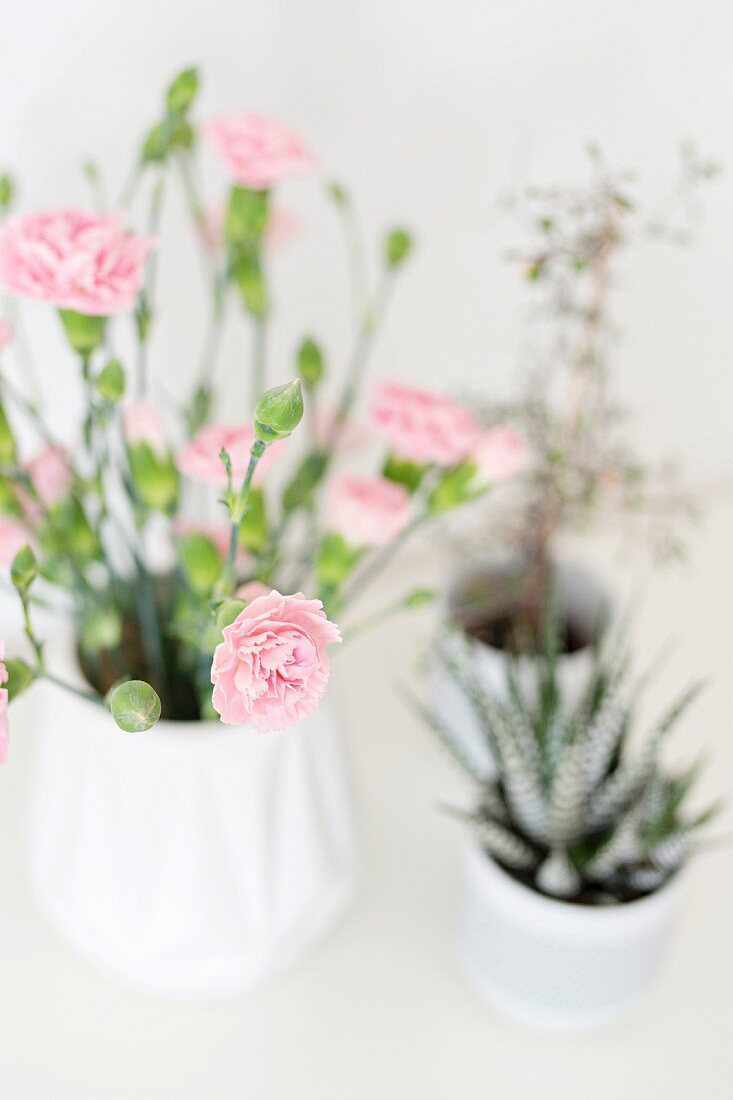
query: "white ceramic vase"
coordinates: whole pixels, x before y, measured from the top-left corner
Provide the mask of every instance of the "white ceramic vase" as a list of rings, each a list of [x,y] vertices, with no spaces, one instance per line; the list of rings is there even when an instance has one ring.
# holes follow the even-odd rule
[[[38,717],[41,741],[33,802],[30,839],[32,876],[41,905],[66,938],[94,964],[125,984],[150,993],[178,997],[237,996],[297,960],[329,931],[355,891],[357,864],[349,785],[345,774],[339,730],[328,699],[302,724],[267,735],[214,722],[162,722],[145,734],[119,732],[104,709],[51,685],[41,684]]]
[[[675,879],[656,893],[626,904],[592,907],[554,900],[529,889],[500,868],[473,842],[467,851],[464,894],[458,929],[457,952],[459,967],[470,984],[490,1006],[534,1030],[573,1033],[599,1028],[625,1013],[644,995],[656,972],[676,900],[679,885]]]
[[[490,695],[502,699],[507,693],[507,656],[506,651],[476,640],[467,634],[457,635],[444,627],[470,626],[472,613],[466,607],[469,592],[489,585],[500,596],[517,578],[517,565],[510,560],[498,558],[467,565],[457,572],[446,592],[442,622],[436,642],[461,662],[468,644],[476,670]],[[477,773],[486,778],[492,777],[495,769],[491,753],[472,704],[439,659],[431,658],[430,687],[432,710]],[[591,639],[595,637],[609,606],[609,599],[605,591],[591,575],[574,566],[560,563],[555,570],[556,595],[562,614],[573,623],[578,631]],[[583,690],[592,667],[592,648],[588,646],[557,657],[557,670],[564,697],[570,704]],[[537,661],[531,657],[521,657],[516,660],[518,679],[529,692],[536,681]]]

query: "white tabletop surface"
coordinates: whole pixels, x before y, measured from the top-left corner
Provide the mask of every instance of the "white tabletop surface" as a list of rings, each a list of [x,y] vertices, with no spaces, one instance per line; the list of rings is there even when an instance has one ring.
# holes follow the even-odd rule
[[[35,908],[27,882],[24,859],[24,821],[35,731],[14,720],[11,760],[0,772],[0,1097],[4,1100],[351,1100],[535,1100],[632,1100],[648,1096],[674,1100],[730,1100],[733,1095],[733,846],[720,846],[691,866],[669,956],[652,995],[627,1019],[591,1037],[557,1040],[525,1033],[490,1013],[456,974],[451,952],[455,903],[459,885],[462,832],[435,809],[438,800],[469,798],[463,780],[399,698],[399,685],[430,628],[430,612],[423,611],[355,641],[340,660],[339,686],[361,820],[364,866],[359,898],[326,943],[304,963],[244,1001],[215,1004],[181,1004],[135,996],[99,975],[70,950]],[[733,795],[733,506],[730,495],[714,494],[704,529],[696,536],[693,565],[681,572],[640,571],[614,559],[601,539],[583,551],[620,595],[641,593],[636,634],[647,658],[670,636],[676,646],[653,694],[658,701],[700,673],[711,672],[713,685],[675,735],[675,750],[688,756],[704,746],[712,758],[702,793]],[[390,575],[389,588],[415,573],[415,561],[403,562]],[[0,636],[6,632],[7,604],[2,603]],[[730,812],[716,831],[730,833]]]

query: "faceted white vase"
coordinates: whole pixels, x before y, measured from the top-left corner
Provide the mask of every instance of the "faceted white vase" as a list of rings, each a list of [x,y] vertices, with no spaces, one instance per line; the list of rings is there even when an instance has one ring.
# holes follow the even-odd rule
[[[457,634],[444,626],[469,625],[470,617],[461,606],[472,586],[491,585],[499,594],[517,579],[517,566],[510,559],[490,559],[469,564],[458,571],[448,587],[444,603],[443,624],[436,642],[461,665],[465,658],[465,646],[469,648],[474,668],[489,695],[501,699],[507,695],[507,651],[482,643],[466,634]],[[494,763],[484,734],[472,704],[451,674],[434,654],[431,660],[430,679],[431,709],[478,774],[489,779],[495,772]],[[607,594],[592,576],[571,565],[561,564],[556,567],[556,589],[559,607],[564,615],[591,639],[595,637],[609,606]],[[593,657],[592,648],[588,646],[572,653],[560,654],[557,659],[557,673],[564,699],[570,704],[579,697],[591,672]],[[515,661],[518,679],[530,695],[536,684],[538,663],[532,656],[520,656]]]
[[[572,1033],[596,1029],[624,1014],[645,994],[657,970],[676,901],[678,884],[675,879],[656,893],[629,903],[595,907],[558,901],[535,892],[507,874],[474,843],[467,852],[464,894],[458,929],[457,956],[461,971],[482,999],[503,1014],[535,1030]]]
[[[214,997],[240,994],[301,957],[329,931],[355,891],[357,865],[349,788],[344,771],[339,731],[328,701],[297,727],[265,734],[212,722],[162,722],[145,734],[119,732],[104,709],[44,683],[39,708],[41,743],[32,813],[31,860],[33,881],[43,908],[67,939],[93,963],[125,984],[149,993],[180,997]]]

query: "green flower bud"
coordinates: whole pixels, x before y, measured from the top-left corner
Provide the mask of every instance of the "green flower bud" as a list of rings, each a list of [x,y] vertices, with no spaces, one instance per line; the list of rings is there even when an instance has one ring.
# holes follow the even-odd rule
[[[153,127],[144,141],[141,158],[144,165],[151,163],[161,163],[166,160],[171,151],[178,149],[190,149],[194,146],[195,136],[194,129],[186,119],[181,117],[167,119]]]
[[[161,712],[160,698],[152,687],[144,681],[131,680],[120,684],[113,688],[107,697],[107,701],[116,725],[125,732],[144,732],[152,728],[160,718]]]
[[[311,390],[315,388],[322,379],[324,371],[324,363],[323,354],[318,344],[311,337],[305,337],[297,351],[297,363],[298,375],[307,389]]]
[[[254,426],[257,439],[265,443],[271,442],[289,437],[301,421],[304,410],[302,391],[300,379],[295,380],[282,386],[272,388],[262,395],[257,402],[254,413]]]
[[[197,93],[199,82],[197,69],[191,68],[180,73],[171,83],[166,93],[166,106],[171,114],[183,113],[189,108]]]
[[[11,580],[15,588],[21,595],[25,595],[38,574],[38,563],[35,555],[30,545],[26,544],[19,549],[14,558],[11,567]]]
[[[108,405],[115,405],[124,394],[125,386],[125,378],[123,369],[119,360],[113,359],[104,367],[95,380],[95,389]]]
[[[71,310],[61,309],[59,313],[68,341],[73,351],[83,357],[87,357],[100,346],[104,338],[106,318],[98,316],[90,316]]]
[[[388,233],[385,242],[385,257],[387,264],[390,268],[396,268],[402,264],[409,254],[412,248],[412,240],[410,235],[405,229],[395,229]]]
[[[196,531],[177,540],[178,554],[182,571],[189,587],[199,596],[206,596],[211,593],[222,571],[222,561],[216,546],[207,538]]]

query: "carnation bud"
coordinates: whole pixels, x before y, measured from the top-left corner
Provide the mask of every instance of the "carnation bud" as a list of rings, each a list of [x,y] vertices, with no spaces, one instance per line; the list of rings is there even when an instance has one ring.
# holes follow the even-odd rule
[[[95,380],[95,389],[107,404],[115,406],[125,392],[125,378],[122,366],[119,360],[113,359],[105,366]]]
[[[390,268],[396,268],[402,264],[410,253],[412,246],[412,239],[409,233],[403,229],[396,229],[389,232],[385,241],[385,256],[387,264]]]
[[[38,575],[38,562],[30,545],[26,544],[19,549],[14,558],[11,567],[11,580],[14,586],[21,596],[25,595]]]
[[[297,365],[299,377],[307,389],[314,389],[322,379],[324,368],[323,354],[318,344],[311,337],[305,337],[297,352]]]
[[[73,351],[86,358],[103,342],[106,318],[79,313],[73,310],[61,309],[59,313],[68,341]]]
[[[197,68],[191,68],[180,73],[170,84],[166,94],[166,104],[168,111],[174,114],[185,112],[190,106],[197,94],[199,81]]]
[[[148,134],[143,145],[141,160],[143,164],[164,162],[171,151],[177,149],[192,149],[195,137],[193,126],[184,118],[179,117],[173,119],[169,118],[155,126]]]
[[[120,684],[111,690],[106,699],[117,727],[125,732],[144,732],[152,728],[160,718],[161,712],[160,698],[152,687],[144,681],[132,680]]]
[[[289,437],[301,421],[304,409],[302,392],[300,379],[296,379],[287,384],[270,389],[259,398],[255,407],[253,422],[257,439],[264,443],[268,443]]]

